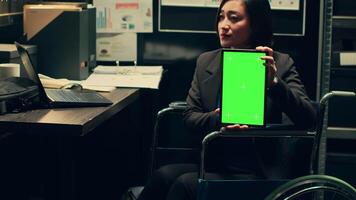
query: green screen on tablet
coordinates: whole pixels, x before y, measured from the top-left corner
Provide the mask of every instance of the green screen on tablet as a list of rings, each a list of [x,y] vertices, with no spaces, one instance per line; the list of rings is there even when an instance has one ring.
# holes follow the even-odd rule
[[[265,126],[265,104],[266,82],[266,68],[264,65],[265,61],[260,59],[267,54],[265,53],[252,50],[230,50],[224,49],[222,52],[222,74],[221,105],[221,124],[236,124],[258,126]]]

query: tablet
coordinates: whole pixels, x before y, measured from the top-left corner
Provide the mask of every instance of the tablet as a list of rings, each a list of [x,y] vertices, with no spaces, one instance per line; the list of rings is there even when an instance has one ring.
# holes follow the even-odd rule
[[[220,121],[222,125],[236,124],[254,126],[265,126],[265,112],[266,96],[267,74],[267,69],[264,64],[266,62],[260,58],[267,53],[254,50],[232,49],[223,49],[222,51],[221,68],[222,66],[221,81],[220,100],[221,106]]]

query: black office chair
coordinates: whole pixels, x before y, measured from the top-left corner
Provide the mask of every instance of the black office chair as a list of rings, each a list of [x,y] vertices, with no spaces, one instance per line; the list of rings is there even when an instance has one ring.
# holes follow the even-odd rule
[[[280,198],[278,195],[291,192],[289,189],[297,189],[293,191],[291,197],[294,195],[304,194],[304,191],[330,190],[336,193],[342,193],[347,188],[348,193],[347,197],[355,199],[355,194],[351,195],[348,194],[355,190],[347,184],[335,178],[327,176],[303,176],[294,180],[224,180],[205,180],[205,174],[206,150],[209,143],[217,138],[224,137],[230,138],[241,137],[310,137],[314,138],[310,163],[310,174],[317,174],[323,172],[324,164],[318,157],[325,157],[326,152],[321,150],[320,146],[324,145],[326,135],[325,134],[327,126],[324,122],[324,114],[327,103],[330,98],[336,96],[356,96],[355,92],[337,91],[332,91],[323,96],[318,105],[318,119],[315,132],[304,132],[288,130],[282,132],[276,132],[267,130],[263,131],[241,131],[235,134],[232,132],[216,131],[207,135],[202,142],[201,161],[198,188],[198,200],[211,200],[235,198],[246,199],[250,200],[254,199],[258,200],[263,199],[267,196],[270,198],[278,196],[278,199],[295,199],[293,198]],[[246,193],[246,191],[257,191],[259,192]],[[280,185],[280,187],[275,192],[274,189]],[[313,185],[307,183],[316,183]],[[299,188],[296,186],[303,185]],[[267,195],[272,192],[269,196]]]

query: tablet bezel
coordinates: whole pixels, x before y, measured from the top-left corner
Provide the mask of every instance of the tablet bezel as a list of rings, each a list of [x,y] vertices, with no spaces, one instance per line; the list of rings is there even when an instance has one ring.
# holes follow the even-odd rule
[[[220,112],[219,121],[222,126],[232,125],[234,124],[247,125],[251,127],[265,127],[266,125],[266,110],[267,90],[267,74],[267,67],[263,66],[265,67],[264,74],[265,74],[264,79],[265,86],[264,89],[263,118],[263,124],[243,123],[244,124],[237,122],[236,123],[222,122],[223,114],[223,104],[222,106],[223,100],[223,88],[224,76],[223,78],[224,72],[224,68],[223,64],[224,60],[224,53],[227,52],[234,52],[251,53],[255,53],[257,52],[262,53],[267,56],[267,52],[260,51],[253,49],[222,49],[221,56],[221,79],[220,100],[219,98],[220,104]]]

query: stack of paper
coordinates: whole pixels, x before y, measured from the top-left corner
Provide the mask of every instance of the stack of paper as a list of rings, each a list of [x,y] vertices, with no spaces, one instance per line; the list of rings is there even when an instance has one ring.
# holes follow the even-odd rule
[[[87,85],[83,84],[83,81],[72,80],[64,79],[65,78],[59,79],[55,79],[45,75],[41,74],[39,74],[40,80],[42,84],[45,88],[54,88],[58,89],[60,88],[64,88],[68,85],[72,84],[73,83],[81,84],[82,85],[84,89],[93,90],[101,92],[109,92],[115,89],[116,87],[111,86],[109,87],[97,86],[91,85]]]
[[[87,80],[83,82],[83,86],[103,86],[108,87],[112,86],[119,87],[142,88],[158,89],[159,83],[161,79],[163,69],[162,66],[134,66],[124,67],[120,66],[116,67],[110,66],[99,66],[95,68],[93,73],[89,76]]]

